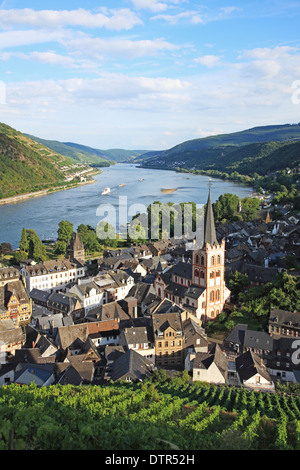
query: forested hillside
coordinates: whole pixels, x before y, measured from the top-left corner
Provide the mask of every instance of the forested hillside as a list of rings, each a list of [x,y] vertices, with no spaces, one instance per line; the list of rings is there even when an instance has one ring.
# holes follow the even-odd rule
[[[180,155],[176,154],[164,159],[162,154],[158,157],[149,160],[143,163],[143,166],[156,168],[157,167],[173,169],[180,168],[211,171],[214,170],[221,172],[231,173],[235,171],[240,174],[252,176],[255,173],[262,176],[269,172],[273,172],[284,169],[296,167],[300,162],[300,142],[279,142],[274,141],[265,143],[257,143],[241,146],[234,146],[211,148],[206,148],[194,151],[188,151]]]
[[[260,175],[298,165],[300,161],[300,124],[295,125],[273,126],[260,127],[237,133],[209,137],[185,142],[169,150],[155,154],[146,154],[140,158],[142,166],[155,168],[159,167],[173,169],[180,168],[231,173],[235,171],[240,174],[249,175],[256,173]]]
[[[52,140],[48,140],[30,135],[26,135],[33,140],[40,143],[61,154],[77,161],[89,163],[99,167],[108,166],[115,163],[132,161],[137,157],[144,153],[146,151],[140,150],[113,149],[105,150],[98,149],[72,142],[61,142]]]
[[[0,198],[4,198],[26,193],[42,190],[65,184],[65,178],[64,173],[61,168],[73,163],[67,158],[50,150],[42,145],[35,142],[9,126],[0,123]]]

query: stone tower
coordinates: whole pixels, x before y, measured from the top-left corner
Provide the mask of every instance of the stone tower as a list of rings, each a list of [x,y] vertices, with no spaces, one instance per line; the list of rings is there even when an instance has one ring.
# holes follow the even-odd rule
[[[84,244],[81,242],[77,233],[73,233],[70,244],[67,248],[67,257],[71,260],[77,260],[84,263],[85,259],[85,255]]]
[[[206,321],[216,318],[223,309],[225,303],[228,299],[230,295],[230,291],[226,288],[224,279],[225,275],[225,240],[218,242],[216,234],[213,210],[211,199],[211,193],[209,189],[207,205],[204,218],[204,235],[202,247],[196,246],[192,254],[192,284],[200,287],[204,289],[203,296],[205,296],[203,304],[203,310],[202,319]]]

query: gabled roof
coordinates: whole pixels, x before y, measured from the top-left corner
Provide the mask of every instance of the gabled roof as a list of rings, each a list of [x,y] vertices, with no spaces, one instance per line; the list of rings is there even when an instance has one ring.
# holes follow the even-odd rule
[[[224,378],[225,378],[227,374],[228,364],[227,357],[222,351],[218,344],[214,344],[208,353],[197,352],[195,356],[193,368],[196,369],[209,369],[213,362],[217,367]]]
[[[112,368],[111,377],[114,382],[121,379],[128,375],[136,380],[142,381],[149,376],[153,369],[153,363],[132,349],[130,349],[125,353],[123,354],[115,360]]]
[[[239,375],[241,382],[245,381],[249,379],[257,374],[261,375],[262,377],[271,382],[271,379],[264,364],[260,357],[256,354],[250,350],[236,358],[236,370]]]
[[[65,385],[69,384],[76,385],[89,384],[92,382],[94,375],[94,366],[92,362],[80,362],[72,364],[64,363],[60,363],[56,364],[56,370],[59,375],[57,382],[58,384]]]

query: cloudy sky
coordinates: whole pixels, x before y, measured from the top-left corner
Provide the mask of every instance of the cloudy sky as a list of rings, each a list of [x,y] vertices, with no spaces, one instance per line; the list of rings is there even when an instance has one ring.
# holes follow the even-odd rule
[[[115,148],[138,149],[166,149],[184,141],[209,135],[237,131],[260,125],[292,123],[300,122],[300,1],[254,0],[206,0],[114,0],[34,1],[0,0],[0,121],[10,125],[21,131],[47,139],[75,142],[103,149]]]

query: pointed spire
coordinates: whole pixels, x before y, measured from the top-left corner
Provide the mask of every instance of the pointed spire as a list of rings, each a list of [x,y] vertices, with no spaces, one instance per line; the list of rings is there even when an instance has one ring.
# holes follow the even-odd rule
[[[204,243],[209,243],[210,245],[217,244],[218,244],[216,234],[214,218],[213,209],[211,201],[211,188],[209,188],[209,192],[206,210],[204,218]]]

